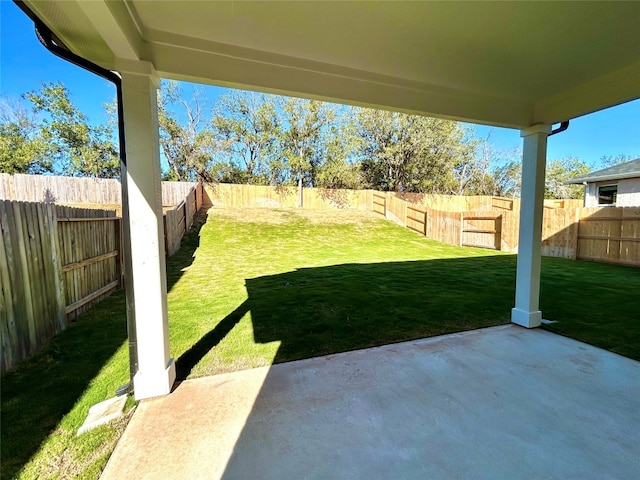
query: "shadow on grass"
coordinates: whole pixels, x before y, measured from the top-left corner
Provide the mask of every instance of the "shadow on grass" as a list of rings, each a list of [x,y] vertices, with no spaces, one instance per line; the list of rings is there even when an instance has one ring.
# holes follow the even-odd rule
[[[205,212],[201,211],[195,214],[192,228],[183,238],[181,242],[180,248],[173,256],[166,258],[166,263],[167,291],[170,291],[177,281],[182,277],[184,269],[190,266],[193,262],[195,253],[200,244],[200,237],[199,233],[202,227],[206,222],[207,216]]]
[[[440,426],[449,421],[468,428],[467,414],[482,416],[481,408],[520,405],[522,394],[509,397],[499,391],[513,389],[513,382],[504,379],[514,371],[511,367],[488,375],[493,386],[476,413],[471,402],[461,409],[459,399],[469,395],[459,374],[484,377],[472,350],[490,345],[459,339],[418,349],[348,357],[269,370],[252,402],[251,412],[242,414],[243,427],[221,477],[227,479],[321,476],[338,476],[344,472],[385,472],[383,476],[425,477],[424,459],[448,434]],[[488,257],[340,266],[308,269],[246,281],[256,342],[281,341],[275,362],[279,362],[498,324],[508,322],[514,294],[515,256]],[[630,357],[638,352],[640,329],[636,291],[640,291],[639,269],[545,257],[542,278],[542,310],[560,322],[551,326],[571,329],[573,338],[594,343],[605,341]],[[560,366],[568,360],[567,349],[559,358],[559,377],[550,376],[549,386],[577,368],[603,387],[611,386],[598,362],[609,362],[607,355],[596,361],[588,355],[580,360],[584,348],[573,345],[569,367]],[[625,410],[633,413],[635,382],[619,380],[611,394],[626,399]],[[606,436],[617,452],[629,448],[628,434]],[[536,383],[535,362],[527,365],[531,352],[523,341],[524,363],[513,368],[527,367]],[[452,377],[453,390],[440,390],[447,382],[445,371]],[[608,466],[614,466],[630,454],[631,448]],[[459,430],[453,429],[452,441],[459,445]],[[493,361],[502,362],[502,352],[498,350]],[[572,414],[571,399],[562,407]],[[587,341],[587,324],[594,331]],[[594,453],[601,447],[594,443]]]
[[[188,350],[182,354],[176,362],[176,380],[179,381],[185,380],[199,361],[226,336],[248,311],[248,307],[247,302],[243,302],[240,306],[218,323],[215,328],[202,337],[201,339]]]
[[[366,264],[346,264],[315,268],[305,268],[281,274],[246,279],[247,299],[177,360],[180,380],[186,378],[197,363],[228,334],[246,313],[250,311],[255,343],[281,342],[273,362],[277,363],[508,323],[515,293],[516,255],[493,256]],[[545,318],[559,321],[548,329],[633,358],[640,359],[640,325],[637,321],[637,302],[629,292],[640,287],[638,268],[556,258],[543,258],[540,303]]]
[[[229,333],[246,312],[251,311],[255,343],[281,342],[273,363],[288,361],[501,324],[508,322],[514,293],[515,256],[498,256],[365,264],[347,264],[315,268],[304,268],[291,272],[245,280],[249,298],[177,360],[179,378],[184,379],[198,362]]]
[[[515,258],[511,256],[491,256],[418,261],[339,265],[319,268],[306,268],[287,273],[245,280],[256,343],[281,342],[273,363],[282,362],[489,326],[508,322],[514,291]]]
[[[558,258],[542,257],[542,276],[540,296],[540,305],[544,318],[558,322],[542,326],[545,329],[616,353],[640,361],[640,310],[638,300],[640,289],[640,267],[615,265],[584,260],[570,260]]]
[[[41,351],[18,364],[16,368],[4,374],[2,378],[1,470],[3,478],[13,478],[18,471],[38,450],[41,444],[52,432],[63,417],[72,409],[91,381],[127,338],[126,331],[125,296],[122,290],[107,298],[86,312],[75,322],[45,345]],[[123,378],[126,382],[126,369]]]
[[[1,461],[0,478],[13,478],[38,450],[42,444],[86,391],[92,380],[127,339],[126,320],[126,301],[124,291],[119,291],[91,308],[65,330],[55,337],[38,352],[1,377]],[[193,262],[193,255],[199,244],[199,230],[204,220],[201,216],[194,228],[183,240],[180,250],[167,260],[167,280],[169,289],[179,280],[185,268]],[[122,383],[127,382],[128,368],[125,364],[122,373]]]

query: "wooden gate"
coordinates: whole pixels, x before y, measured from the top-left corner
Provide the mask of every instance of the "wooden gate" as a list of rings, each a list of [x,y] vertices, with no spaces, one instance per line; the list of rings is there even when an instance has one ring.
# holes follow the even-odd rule
[[[466,246],[492,249],[497,250],[501,250],[501,239],[502,215],[483,215],[463,214],[461,245]]]

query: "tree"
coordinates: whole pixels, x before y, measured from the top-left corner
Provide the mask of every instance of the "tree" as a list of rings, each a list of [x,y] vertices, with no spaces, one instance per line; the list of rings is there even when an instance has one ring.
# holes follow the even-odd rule
[[[564,184],[567,180],[587,174],[591,169],[589,165],[581,161],[575,157],[566,157],[565,159],[547,161],[545,180],[545,198],[552,199],[578,199],[583,198],[584,188],[582,185],[570,185]]]
[[[584,188],[580,185],[566,185],[564,182],[572,178],[586,174],[589,170],[589,165],[574,157],[567,157],[560,160],[547,161],[545,179],[545,198],[554,199],[582,198]],[[521,160],[515,160],[516,151],[507,156],[502,165],[492,168],[491,173],[493,180],[493,191],[485,194],[506,197],[519,197],[521,192],[521,177],[522,167]]]
[[[314,181],[314,186],[332,189],[359,189],[361,183],[359,166],[355,161],[354,157],[360,146],[360,139],[355,132],[355,126],[352,119],[354,108],[349,108],[342,112],[337,122],[329,128],[326,136],[324,148],[324,160],[318,167]]]
[[[270,170],[269,161],[278,155],[276,153],[280,121],[276,112],[276,104],[273,96],[241,91],[235,91],[220,98],[218,104],[214,110],[214,116],[212,120],[213,135],[221,147],[219,152],[226,156],[226,162],[216,164],[216,171],[220,181],[229,181],[233,183],[248,183],[267,184],[276,179],[270,178]]]
[[[493,195],[495,188],[495,182],[490,170],[491,166],[495,161],[496,151],[489,142],[490,133],[486,139],[478,140],[474,137],[472,130],[467,130],[464,141],[469,148],[472,154],[462,156],[458,163],[453,167],[453,173],[456,184],[454,193],[457,195]]]
[[[120,165],[117,146],[113,139],[113,133],[109,126],[102,125],[94,126],[89,124],[87,116],[78,110],[71,100],[67,88],[61,83],[49,83],[43,85],[40,91],[32,91],[23,96],[33,104],[33,113],[45,115],[39,126],[39,140],[46,144],[51,163],[54,167],[54,172],[72,176],[85,176],[105,178],[118,178]]]
[[[357,131],[362,140],[360,152],[362,157],[361,170],[365,184],[370,188],[400,192],[441,193],[453,193],[457,191],[457,183],[453,173],[455,166],[469,160],[473,153],[473,146],[464,142],[465,133],[462,127],[456,122],[400,113],[369,109],[360,109],[357,115]]]
[[[460,164],[454,169],[454,173],[459,183],[459,195],[519,196],[520,191],[521,173],[520,153],[519,149],[507,150],[499,149],[490,142],[490,134],[484,139],[474,139],[471,132],[469,132],[470,139],[466,140],[473,148],[474,154],[470,161]],[[460,165],[465,165],[465,169],[460,172]]]
[[[297,181],[300,199],[299,203],[302,204],[302,185],[315,186],[317,174],[323,160],[323,155],[325,151],[325,140],[326,130],[335,117],[335,110],[331,105],[323,102],[289,97],[284,97],[279,105],[282,116],[282,130],[280,135],[281,153],[281,162],[279,166],[285,171],[280,173],[284,181]]]
[[[492,174],[494,183],[494,188],[493,195],[503,197],[508,197],[515,198],[520,197],[521,189],[521,179],[522,165],[520,160],[513,159],[508,161],[504,164],[496,167],[492,170]]]
[[[182,90],[177,81],[163,81],[158,92],[158,121],[160,128],[160,146],[170,169],[163,175],[166,180],[191,182],[201,180],[207,182],[212,180],[213,157],[216,147],[211,130],[207,126],[203,112],[207,105],[200,90],[195,90],[192,98],[188,101],[182,98]],[[180,112],[187,122],[183,125],[178,119]]]
[[[48,145],[41,136],[36,117],[30,114],[20,103],[11,101],[4,98],[0,104],[0,172],[12,174],[16,173],[39,174],[52,171],[51,153]]]

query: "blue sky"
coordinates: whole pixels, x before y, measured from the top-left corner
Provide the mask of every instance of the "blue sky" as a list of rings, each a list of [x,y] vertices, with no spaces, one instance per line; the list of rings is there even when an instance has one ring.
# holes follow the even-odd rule
[[[41,82],[62,82],[70,91],[74,102],[89,118],[90,122],[101,123],[107,122],[103,105],[115,99],[115,88],[109,83],[52,55],[41,46],[34,33],[32,22],[10,1],[0,0],[0,92],[3,97],[16,98],[26,91],[39,89]],[[573,155],[599,169],[601,157],[623,154],[635,158],[640,157],[640,99],[632,102],[572,120],[568,130],[549,139],[548,146],[548,159],[558,159]],[[497,149],[510,150],[520,147],[521,139],[517,130],[480,126],[475,126],[477,136],[485,137],[490,133],[490,141]],[[205,97],[212,101],[227,90],[223,88],[204,86]],[[189,96],[193,86],[186,83],[183,87],[184,94]]]

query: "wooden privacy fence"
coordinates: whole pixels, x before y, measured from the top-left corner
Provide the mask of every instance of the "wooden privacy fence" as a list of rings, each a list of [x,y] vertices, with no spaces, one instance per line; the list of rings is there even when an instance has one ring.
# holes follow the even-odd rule
[[[373,193],[372,208],[373,212],[380,214],[384,216],[386,215],[386,195],[380,192],[374,191]]]
[[[427,224],[426,229],[428,238],[444,243],[461,246],[462,240],[462,212],[449,212],[429,209],[427,212]]]
[[[4,371],[36,350],[51,337],[66,327],[65,306],[57,235],[55,206],[40,204],[0,201],[0,225],[2,236],[0,243],[0,278],[1,282],[0,311],[0,332],[2,347],[0,370]]]
[[[204,187],[202,205],[207,206],[254,207],[297,208],[299,200],[297,187],[283,186],[243,185],[229,184],[206,184]],[[371,210],[371,190],[326,189],[322,188],[303,188],[303,209],[350,209]]]
[[[80,177],[71,177],[0,173],[0,199],[34,202],[73,204],[116,205],[121,204],[121,182],[116,179],[103,179]],[[162,182],[162,202],[164,206],[174,206],[179,204],[197,184],[192,182]]]
[[[2,348],[0,371],[5,371],[36,351],[55,335],[65,328],[69,322],[123,285],[121,218],[115,216],[115,211],[89,208],[78,208],[45,203],[24,202],[3,200],[0,204],[0,228],[2,235],[0,242],[0,341]],[[181,238],[192,223],[198,207],[196,188],[190,185],[185,196],[177,207],[167,211],[166,229],[169,233],[166,237],[168,255],[179,249]]]
[[[545,256],[585,259],[640,266],[640,207],[568,208],[557,208],[553,205],[575,205],[576,201],[546,201],[543,216],[542,241],[541,253]],[[442,211],[410,203],[388,193],[374,192],[371,210],[397,223],[432,239],[448,244],[502,250],[516,253],[518,248],[519,222],[519,202],[511,203],[510,199],[495,198],[495,209],[463,212]]]
[[[461,245],[466,246],[501,250],[502,215],[487,215],[467,213],[462,213],[462,222]]]
[[[0,226],[2,233],[0,244],[0,277],[2,285],[0,299],[0,333],[2,348],[0,368],[3,372],[37,350],[47,341],[66,327],[68,320],[117,287],[121,280],[121,260],[119,240],[115,242],[114,237],[119,227],[119,219],[106,211],[64,208],[52,204],[0,201]]]
[[[428,213],[425,207],[416,206],[408,203],[407,207],[406,220],[406,227],[424,235],[427,235],[427,219]]]
[[[189,229],[193,223],[194,216],[198,208],[197,201],[198,196],[195,187],[190,187],[185,197],[175,207],[164,212],[165,255],[172,256],[180,247],[182,237]]]
[[[195,190],[200,184],[192,182],[173,182],[161,181],[162,195],[162,204],[165,206],[177,206],[189,196],[192,190]]]
[[[121,204],[121,186],[119,180],[113,179],[106,179],[41,175],[13,174],[2,174],[0,176],[0,198],[10,200],[51,203]]]
[[[460,212],[498,210],[519,211],[520,199],[489,196],[467,196],[362,190],[303,188],[303,207],[311,209],[338,208],[350,208],[366,210],[373,210],[373,194],[380,202],[384,199],[387,204],[392,197],[415,205],[441,211]],[[80,204],[99,204],[116,205],[121,203],[121,186],[119,180],[0,173],[0,199],[51,203]],[[298,207],[297,188],[288,186],[272,186],[225,184],[209,184],[197,193],[203,197],[197,204],[206,206],[217,205],[240,207],[262,206],[267,207]],[[197,184],[190,182],[162,182],[162,201],[164,206],[177,206]],[[582,206],[582,200],[545,200],[546,208],[573,208]]]
[[[628,207],[621,208],[581,209],[578,220],[576,258],[631,265],[640,265],[640,208]]]
[[[516,203],[516,200],[507,198],[499,197],[493,197],[491,205],[492,209],[514,210],[514,203]]]
[[[65,311],[68,320],[74,319],[93,305],[123,285],[121,230],[121,218],[115,216],[115,212],[92,209],[82,209],[57,206],[57,229],[65,298]]]

